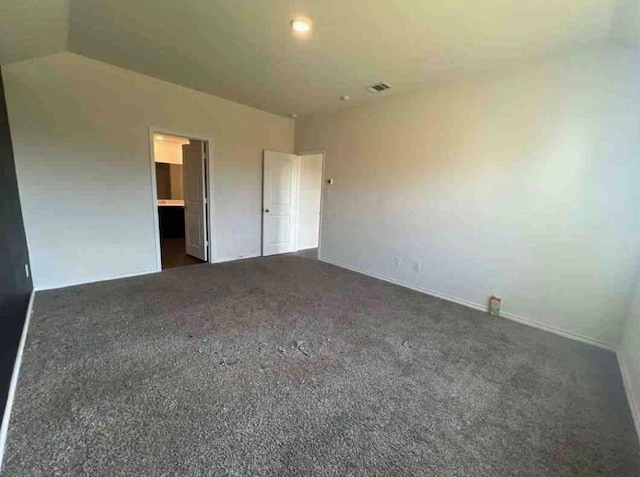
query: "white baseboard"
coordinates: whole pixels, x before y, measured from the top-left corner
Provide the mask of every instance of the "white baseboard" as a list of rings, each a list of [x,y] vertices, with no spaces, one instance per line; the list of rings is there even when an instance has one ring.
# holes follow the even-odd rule
[[[260,257],[263,256],[259,253],[237,257],[225,258],[217,258],[211,263],[216,264],[247,259]]]
[[[299,248],[298,248],[297,252],[298,251],[310,250],[315,249],[319,247],[316,245],[312,246],[303,246]]]
[[[617,357],[622,376],[623,383],[636,431],[637,438],[640,440],[640,409],[639,404],[635,398],[631,378],[623,354],[618,350]],[[639,387],[640,383],[638,383]]]
[[[451,302],[484,312],[488,312],[488,305],[483,305],[467,300],[455,297],[436,291],[424,288],[392,278],[358,268],[321,257],[318,257],[320,261],[385,281]],[[535,320],[510,313],[503,312],[500,316],[513,321],[559,335],[568,338],[615,352],[616,348],[614,345],[545,324],[539,322]]]
[[[76,281],[53,285],[42,286],[38,286],[33,289],[36,291],[43,291],[52,290],[93,283],[133,277],[147,275],[161,272],[158,270],[150,270],[152,271],[136,272],[127,274],[123,274],[117,275],[86,280]]]
[[[499,316],[529,326],[577,341],[598,347],[616,353],[617,349],[615,345],[582,335],[559,328],[528,318],[506,312],[502,312]]]
[[[0,430],[0,470],[1,472],[4,460],[4,453],[6,445],[11,414],[17,388],[19,373],[27,337],[34,300],[35,294],[35,289],[31,293],[26,314],[18,350],[13,369],[11,378],[10,385]]]
[[[68,287],[88,284],[120,279],[129,278],[157,273],[159,273],[163,270],[149,270],[151,271],[137,272],[110,276],[86,280],[67,282],[54,285],[38,286],[33,289],[36,291],[43,291],[59,289]],[[203,262],[206,263],[216,264],[245,259],[260,257],[262,255],[258,253],[259,254],[252,254],[244,256],[227,258],[216,258],[211,262]]]
[[[34,287],[34,291],[43,291],[59,289],[68,287],[88,284],[120,279],[129,278],[157,273],[159,273],[163,270],[155,270],[154,270],[109,276],[85,280],[66,282],[58,284],[52,285],[38,286]],[[224,258],[216,258],[210,263],[215,264],[253,258],[262,257],[261,253],[256,253],[243,256]]]

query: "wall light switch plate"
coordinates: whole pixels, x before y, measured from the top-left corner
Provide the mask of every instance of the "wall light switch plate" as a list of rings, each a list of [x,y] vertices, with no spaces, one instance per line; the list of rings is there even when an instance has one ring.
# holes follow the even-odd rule
[[[395,257],[394,260],[394,264],[397,268],[398,267],[401,265],[402,259],[401,257]]]

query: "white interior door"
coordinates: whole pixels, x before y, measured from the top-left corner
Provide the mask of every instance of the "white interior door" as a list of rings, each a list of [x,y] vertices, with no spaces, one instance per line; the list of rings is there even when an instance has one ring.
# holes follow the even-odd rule
[[[182,146],[183,154],[183,168],[185,215],[185,233],[186,253],[207,262],[207,237],[205,166],[206,162],[205,146],[203,141],[191,140],[190,144]]]
[[[297,207],[297,194],[299,162],[299,156],[271,151],[264,151],[263,188],[263,237],[262,248],[263,256],[292,252],[296,251]]]

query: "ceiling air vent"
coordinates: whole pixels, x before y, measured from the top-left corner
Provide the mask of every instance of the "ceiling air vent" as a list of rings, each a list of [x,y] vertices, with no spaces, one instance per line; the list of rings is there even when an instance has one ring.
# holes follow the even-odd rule
[[[378,93],[383,92],[391,88],[391,87],[388,83],[384,82],[380,82],[366,87],[366,90],[372,93]]]

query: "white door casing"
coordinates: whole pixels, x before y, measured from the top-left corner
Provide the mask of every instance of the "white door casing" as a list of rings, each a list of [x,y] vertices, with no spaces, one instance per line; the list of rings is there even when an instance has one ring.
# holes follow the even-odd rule
[[[323,153],[316,153],[314,154],[299,154],[299,171],[297,229],[297,249],[300,250],[314,248],[318,248],[319,240],[320,219],[323,183]]]
[[[206,195],[205,168],[206,160],[205,143],[199,140],[191,140],[190,144],[182,146],[183,154],[183,163],[185,218],[185,233],[186,253],[204,261],[208,260],[207,250]]]
[[[297,222],[297,215],[299,156],[284,153],[269,151],[264,151],[263,188],[263,229],[262,252],[264,256],[293,252],[297,250],[296,238]]]

